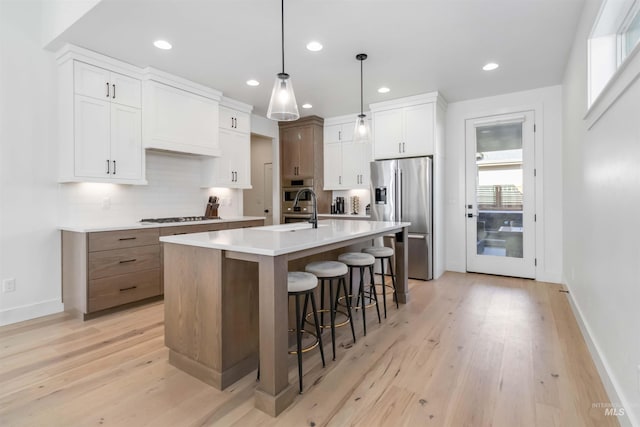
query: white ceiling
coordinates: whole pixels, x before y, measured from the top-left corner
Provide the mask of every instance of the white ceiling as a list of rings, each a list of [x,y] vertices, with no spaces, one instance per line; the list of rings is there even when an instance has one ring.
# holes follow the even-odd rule
[[[309,101],[314,109],[301,111],[302,115],[315,114],[326,117],[359,111],[359,65],[354,56],[362,51],[370,56],[364,63],[364,104],[438,90],[451,102],[552,85],[560,83],[584,0],[285,0],[285,34],[286,70],[292,77],[299,106]],[[275,75],[281,70],[280,43],[280,0],[103,0],[56,40],[54,46],[69,42],[142,67],[151,66],[220,90],[227,96],[254,105],[256,113],[265,115]],[[172,50],[162,51],[151,45],[155,39],[166,39],[174,45]],[[311,40],[321,41],[325,48],[319,52],[309,52],[304,46]],[[480,68],[489,61],[499,62],[500,69],[486,73]],[[251,78],[261,81],[259,87],[250,87],[244,83]],[[377,87],[390,86],[391,92],[379,95]]]

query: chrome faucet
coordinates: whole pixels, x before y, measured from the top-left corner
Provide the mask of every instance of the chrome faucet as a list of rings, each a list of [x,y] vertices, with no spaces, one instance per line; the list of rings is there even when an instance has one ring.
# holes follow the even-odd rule
[[[309,221],[313,226],[313,228],[318,228],[317,204],[317,198],[315,193],[312,189],[308,188],[301,188],[296,194],[293,205],[294,208],[298,206],[299,196],[306,191],[310,193],[312,197],[313,209],[312,217]]]

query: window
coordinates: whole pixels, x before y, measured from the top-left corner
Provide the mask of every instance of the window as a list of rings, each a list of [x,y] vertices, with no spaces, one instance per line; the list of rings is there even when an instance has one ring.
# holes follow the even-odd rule
[[[588,43],[589,73],[588,102],[590,107],[598,97],[620,67],[635,50],[640,38],[640,0],[605,0],[592,30]]]

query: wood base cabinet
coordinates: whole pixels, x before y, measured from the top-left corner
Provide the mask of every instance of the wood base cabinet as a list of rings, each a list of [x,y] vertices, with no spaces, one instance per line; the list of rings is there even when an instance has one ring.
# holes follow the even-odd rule
[[[157,298],[164,294],[164,281],[162,245],[158,239],[162,236],[215,231],[227,229],[264,226],[264,219],[220,222],[213,223],[95,232],[84,232],[62,231],[62,293],[65,310],[81,316],[84,320],[135,303]]]
[[[161,266],[159,236],[159,228],[113,231],[89,233],[62,231],[62,266],[63,300],[65,310],[75,312],[85,319],[100,311],[161,295]]]

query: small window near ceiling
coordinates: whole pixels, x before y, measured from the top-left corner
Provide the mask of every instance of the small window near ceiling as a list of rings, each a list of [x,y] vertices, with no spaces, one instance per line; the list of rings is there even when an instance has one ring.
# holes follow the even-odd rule
[[[620,38],[622,47],[622,60],[624,60],[633,50],[638,43],[640,39],[640,12],[636,6],[631,16],[630,23],[626,27],[622,33]],[[638,1],[637,6],[640,5],[640,1]]]
[[[640,38],[640,0],[604,0],[588,41],[589,74],[588,101],[590,107],[614,76],[616,72],[636,49]]]

